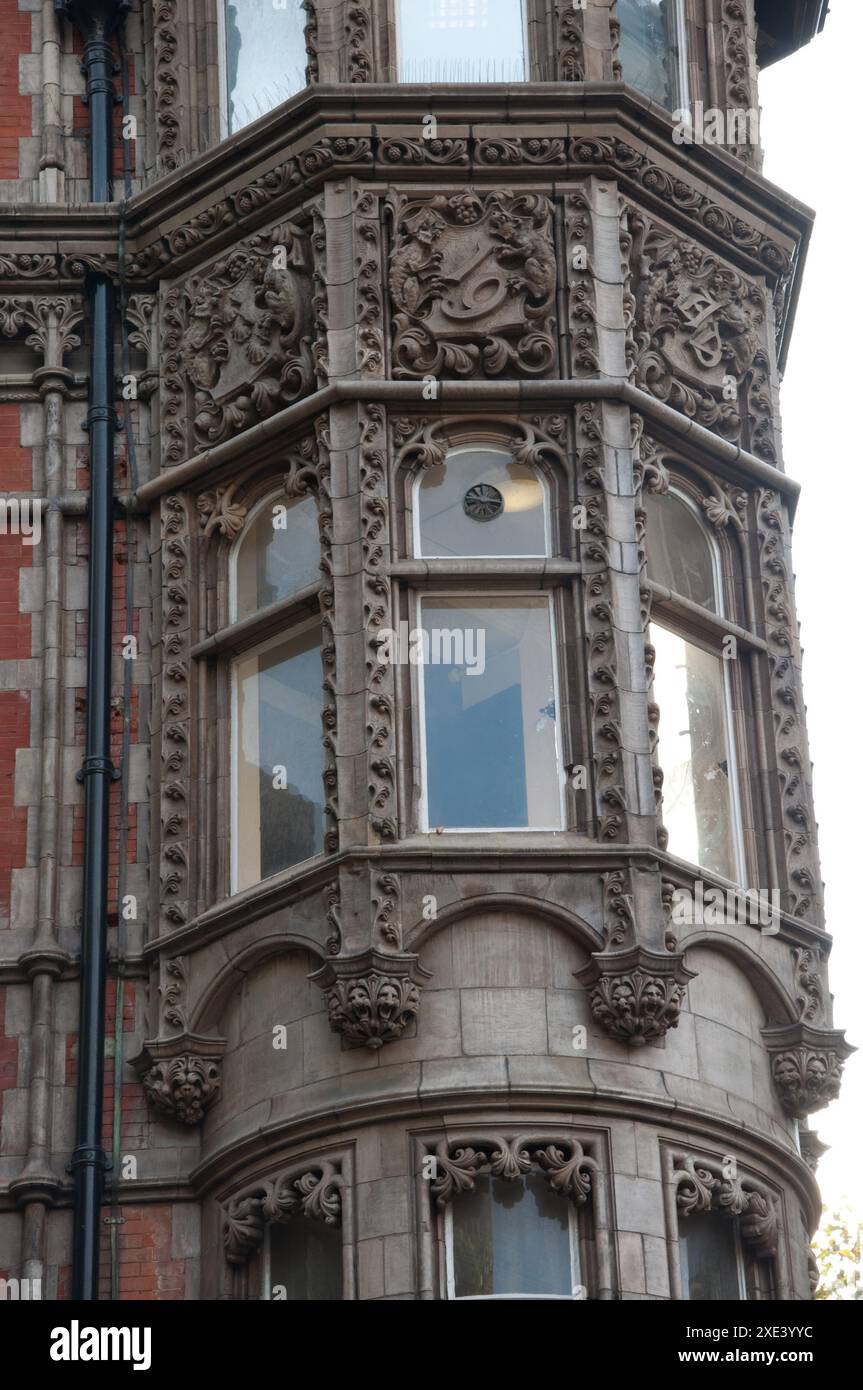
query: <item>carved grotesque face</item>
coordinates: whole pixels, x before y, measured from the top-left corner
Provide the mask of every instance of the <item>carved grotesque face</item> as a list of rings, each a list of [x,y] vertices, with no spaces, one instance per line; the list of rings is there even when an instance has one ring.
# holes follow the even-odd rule
[[[378,1004],[380,1012],[386,1016],[390,1016],[397,1011],[399,1004],[399,994],[397,989],[393,984],[385,983],[381,987],[378,996]]]
[[[828,1070],[826,1060],[823,1056],[815,1055],[808,1059],[806,1074],[807,1084],[811,1089],[819,1090],[826,1078]]]
[[[664,991],[658,981],[648,981],[645,985],[642,996],[642,1003],[646,1013],[657,1014],[665,1004]]]
[[[626,980],[619,980],[614,983],[611,993],[612,1004],[619,1014],[630,1014],[634,1011],[635,997],[631,983]]]
[[[778,1085],[782,1087],[793,1087],[798,1083],[799,1077],[796,1059],[786,1056],[778,1059],[775,1070],[775,1077]]]
[[[364,1014],[368,1012],[369,1008],[369,998],[365,984],[361,982],[357,982],[350,986],[347,996],[347,1001],[349,1008],[358,1014]]]

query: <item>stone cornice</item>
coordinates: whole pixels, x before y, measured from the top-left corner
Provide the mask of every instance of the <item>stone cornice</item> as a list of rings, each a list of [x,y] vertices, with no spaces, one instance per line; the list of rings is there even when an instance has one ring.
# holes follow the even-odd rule
[[[515,411],[555,405],[566,406],[581,400],[607,399],[625,403],[650,420],[654,433],[673,442],[673,446],[700,449],[719,473],[745,485],[754,482],[783,494],[793,511],[801,488],[793,478],[707,429],[625,380],[612,378],[524,381],[447,381],[439,382],[436,414],[445,413],[447,409],[496,410],[510,405]],[[335,381],[218,445],[168,469],[142,485],[137,494],[138,502],[148,505],[167,493],[216,477],[234,466],[247,466],[282,445],[312,419],[337,401],[352,400],[395,404],[406,410],[412,406],[426,414],[435,413],[422,397],[423,382],[355,378]]]
[[[543,1123],[550,1124],[555,1113],[563,1113],[568,1126],[583,1126],[595,1133],[607,1119],[626,1119],[661,1126],[662,1138],[692,1146],[696,1134],[699,1146],[714,1145],[723,1152],[732,1152],[749,1169],[787,1182],[809,1213],[811,1231],[817,1226],[821,1208],[820,1193],[813,1174],[797,1152],[762,1133],[755,1132],[731,1115],[725,1122],[713,1111],[675,1101],[620,1091],[613,1094],[588,1086],[557,1087],[532,1085],[522,1090],[517,1086],[446,1090],[417,1097],[415,1088],[408,1094],[362,1098],[333,1114],[331,1098],[313,1113],[270,1123],[204,1157],[188,1174],[189,1185],[200,1198],[236,1179],[253,1164],[260,1165],[289,1146],[340,1142],[342,1137],[364,1125],[416,1121],[426,1128],[450,1129],[469,1125],[474,1112],[486,1125],[490,1114],[518,1117],[532,1124],[532,1115],[541,1115]]]
[[[813,220],[813,213],[722,149],[671,144],[672,118],[620,83],[550,83],[476,89],[379,85],[319,86],[307,90],[235,136],[193,160],[122,205],[65,209],[28,204],[0,215],[0,237],[9,253],[0,257],[0,285],[77,283],[89,267],[116,271],[116,245],[121,213],[125,223],[125,273],[129,282],[145,283],[192,268],[258,225],[302,203],[332,174],[358,173],[370,179],[435,179],[476,180],[565,179],[603,172],[618,179],[622,188],[749,270],[764,273],[773,284],[790,269],[789,304],[794,302],[799,267]],[[438,142],[421,139],[422,119],[431,104],[440,124]],[[16,241],[30,261],[16,261]]]

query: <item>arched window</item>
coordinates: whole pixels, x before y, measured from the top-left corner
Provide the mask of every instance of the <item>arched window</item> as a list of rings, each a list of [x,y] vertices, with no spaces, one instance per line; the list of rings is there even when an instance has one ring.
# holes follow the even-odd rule
[[[620,59],[624,81],[660,105],[673,112],[688,106],[687,54],[684,0],[618,0],[617,15],[620,25]]]
[[[289,0],[276,6],[272,0],[219,0],[223,116],[224,134],[230,135],[257,119],[305,87],[307,57],[304,31],[308,16],[300,0]]]
[[[744,1265],[738,1220],[726,1218],[712,1213],[692,1213],[680,1221],[679,1242],[682,1287],[685,1299],[693,1301],[733,1301],[745,1298]]]
[[[399,79],[408,83],[501,82],[525,81],[528,74],[525,0],[398,0],[397,30]]]
[[[548,486],[536,469],[495,444],[479,442],[450,450],[442,464],[422,471],[413,488],[414,553],[432,561],[443,585],[436,592],[432,584],[417,600],[417,626],[412,635],[419,650],[417,661],[422,751],[422,830],[561,830],[563,826],[563,763],[554,594],[539,586],[542,572],[520,574],[513,584],[489,590],[484,561],[503,559],[540,561],[551,552]]]
[[[321,634],[319,618],[309,616],[309,590],[320,572],[316,503],[312,497],[286,502],[283,495],[267,499],[253,512],[232,556],[231,610],[236,619],[251,619],[258,610],[275,606],[276,631],[238,655],[232,665],[232,883],[236,892],[322,851],[324,818]]]
[[[645,495],[647,575],[658,589],[648,638],[655,651],[653,698],[660,711],[658,758],[663,771],[663,820],[669,836],[668,847],[672,853],[729,880],[740,881],[743,869],[737,763],[732,714],[732,691],[728,658],[736,654],[736,645],[728,646],[722,630],[723,602],[718,550],[691,504],[682,494],[670,489],[665,495]]]
[[[515,1180],[504,1180],[488,1175],[477,1177],[473,1194],[455,1199],[446,1209],[447,1294],[449,1299],[528,1298],[577,1298],[585,1296],[581,1272],[577,1212],[573,1204],[554,1192],[541,1172],[531,1172]]]
[[[425,470],[419,480],[416,497],[417,535],[417,554],[428,557],[468,556],[483,557],[536,557],[548,554],[548,512],[547,487],[532,467],[516,462],[509,451],[487,446],[452,449],[442,464]]]

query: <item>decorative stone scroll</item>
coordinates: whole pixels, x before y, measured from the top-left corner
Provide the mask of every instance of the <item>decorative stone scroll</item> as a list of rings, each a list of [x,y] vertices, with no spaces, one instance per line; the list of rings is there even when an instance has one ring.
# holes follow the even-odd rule
[[[396,378],[526,376],[553,375],[558,363],[553,306],[557,281],[550,200],[539,194],[506,191],[482,192],[466,189],[453,194],[393,195],[394,245],[389,268],[389,289],[393,310],[393,374]]]
[[[306,232],[290,223],[283,223],[238,243],[204,273],[168,290],[163,305],[163,465],[172,466],[199,449],[219,442],[264,419],[314,389],[312,283],[310,252]]]
[[[206,1112],[217,1099],[220,1093],[222,1061],[226,1045],[225,1040],[184,1032],[171,1038],[146,1041],[140,1054],[129,1062],[141,1080],[148,1101],[159,1114],[187,1125],[196,1125],[202,1121]]]
[[[586,78],[584,47],[584,10],[579,8],[569,0],[561,0],[554,5],[555,76],[559,81],[582,82]]]
[[[820,874],[815,839],[815,822],[811,788],[811,770],[806,742],[798,637],[792,588],[790,550],[782,504],[775,491],[760,488],[757,497],[757,526],[771,694],[785,856],[788,877],[787,906],[792,914],[821,924]]]
[[[271,1222],[280,1223],[299,1217],[319,1221],[330,1226],[340,1226],[342,1214],[342,1194],[344,1181],[339,1161],[322,1160],[315,1162],[308,1159],[291,1166],[273,1178],[267,1179],[233,1197],[223,1207],[223,1246],[227,1264],[240,1268],[261,1248],[267,1224]]]
[[[516,1181],[536,1167],[541,1169],[553,1191],[580,1206],[588,1200],[598,1165],[595,1159],[585,1154],[581,1143],[572,1136],[538,1134],[532,1135],[494,1135],[441,1140],[429,1157],[433,1166],[430,1188],[436,1207],[442,1210],[457,1196],[474,1192],[478,1174],[486,1173],[506,1181]]]
[[[637,945],[628,949],[595,953],[588,964],[573,973],[588,992],[593,1017],[610,1037],[629,1046],[639,1046],[660,1041],[671,1028],[677,1027],[685,997],[686,983],[696,975],[685,966],[683,954],[665,954]]]
[[[398,1040],[418,1015],[423,984],[432,976],[420,966],[417,955],[385,952],[372,947],[359,954],[334,958],[308,977],[324,991],[329,1011],[330,1027],[352,1046],[366,1046],[376,1050],[388,1042]]]
[[[739,1172],[735,1160],[727,1159],[720,1162],[690,1155],[676,1157],[672,1180],[675,1187],[678,1217],[684,1219],[695,1213],[715,1212],[730,1217],[739,1217],[741,1236],[750,1254],[757,1259],[773,1258],[777,1254],[781,1212],[780,1199],[754,1180]]]
[[[162,499],[161,512],[162,615],[160,832],[160,922],[163,933],[185,924],[189,915],[190,882],[189,853],[190,840],[189,809],[191,768],[190,721],[191,616],[190,611],[190,525],[186,498],[171,494]]]
[[[771,1061],[771,1070],[774,1087],[782,1105],[788,1114],[800,1118],[823,1108],[838,1097],[845,1061],[857,1050],[846,1041],[843,1030],[815,1029],[802,1021],[779,1027],[770,1026],[761,1030]]]

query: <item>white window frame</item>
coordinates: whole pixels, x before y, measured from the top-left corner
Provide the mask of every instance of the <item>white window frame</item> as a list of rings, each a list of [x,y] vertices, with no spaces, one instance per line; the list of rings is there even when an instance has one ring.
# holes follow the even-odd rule
[[[232,624],[238,621],[238,593],[237,568],[240,551],[245,543],[250,543],[251,530],[260,513],[268,507],[279,505],[286,507],[288,512],[308,499],[318,506],[313,492],[305,492],[293,497],[286,495],[284,489],[278,489],[263,496],[252,508],[243,522],[243,528],[231,548],[228,567],[228,623]],[[299,594],[311,586],[304,584],[299,586],[292,593]],[[291,593],[277,602],[284,604],[289,603],[293,595]],[[241,621],[246,621],[255,615],[250,612]]]
[[[421,492],[425,471],[421,471],[414,480],[412,491],[412,546],[414,558],[450,561],[454,563],[466,560],[474,560],[479,563],[494,560],[527,559],[546,559],[551,557],[552,551],[551,518],[551,496],[547,481],[536,467],[532,465],[532,470],[542,492],[544,551],[531,553],[511,553],[480,555],[439,555],[425,552],[422,548],[421,537]],[[480,445],[461,445],[447,452],[443,464],[462,454],[488,453],[515,461],[511,451],[505,447],[485,443]]]
[[[673,0],[673,18],[678,47],[677,76],[679,91],[679,100],[676,106],[661,109],[677,114],[681,111],[689,112],[691,108],[689,78],[689,37],[687,29],[685,0]],[[622,80],[636,91],[641,91],[628,78],[624,67]]]
[[[444,1213],[444,1234],[447,1301],[503,1301],[508,1300],[531,1301],[584,1301],[583,1295],[574,1291],[571,1295],[543,1293],[521,1293],[457,1296],[455,1290],[453,1222],[453,1208],[455,1200],[461,1203],[470,1202],[476,1194],[464,1193],[447,1203]],[[573,1290],[585,1288],[581,1271],[581,1260],[578,1225],[578,1214],[574,1205],[569,1199],[561,1196],[557,1199],[568,1206],[568,1231],[569,1235],[571,1286]]]
[[[522,835],[533,833],[547,833],[562,834],[567,830],[564,768],[560,718],[561,706],[555,615],[554,595],[543,591],[480,589],[460,590],[436,590],[417,595],[417,628],[422,629],[422,608],[425,600],[458,600],[480,604],[489,599],[506,599],[510,598],[544,600],[548,614],[555,710],[555,747],[558,771],[560,822],[557,826],[476,827],[443,827],[442,833],[467,835],[512,833]],[[426,696],[423,663],[416,665],[417,708],[419,712],[420,768],[421,781],[419,811],[421,833],[427,834],[438,828],[430,825],[428,811],[428,762],[426,732]]]
[[[318,853],[265,877],[260,877],[240,890],[238,886],[238,824],[239,808],[238,785],[238,757],[240,733],[238,715],[239,696],[238,665],[256,653],[261,653],[290,639],[312,630],[321,631],[321,618],[317,616],[292,624],[275,635],[259,643],[255,643],[232,657],[230,664],[230,800],[230,896],[249,891],[289,869],[295,869],[301,864],[309,864],[324,854],[323,847]]]
[[[396,79],[399,84],[405,84],[406,80],[401,75],[403,68],[403,58],[401,13],[402,5],[412,4],[416,6],[417,0],[395,0],[394,9],[394,16],[396,36]],[[528,0],[520,0],[523,42],[524,81],[526,85],[531,79],[531,66],[529,40],[528,5]],[[436,85],[425,82],[413,85]]]
[[[742,816],[741,791],[738,769],[738,755],[733,703],[730,663],[714,650],[702,634],[694,635],[660,619],[651,618],[651,623],[699,647],[717,659],[721,663],[729,773],[728,777],[731,805],[732,855],[735,877],[731,882],[738,886],[748,884]],[[726,619],[724,581],[720,550],[713,536],[708,532],[691,498],[682,490],[670,484],[667,492],[686,506],[694,517],[703,535],[710,554],[713,573],[716,611],[702,610],[719,623]],[[649,534],[644,543],[649,553]],[[694,865],[701,869],[705,866]]]

